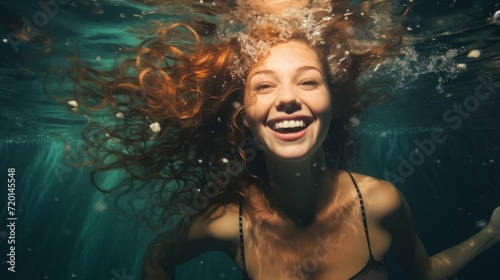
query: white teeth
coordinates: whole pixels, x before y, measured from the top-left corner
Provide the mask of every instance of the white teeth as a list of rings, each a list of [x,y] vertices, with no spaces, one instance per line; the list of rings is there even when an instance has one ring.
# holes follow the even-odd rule
[[[305,127],[305,124],[303,120],[296,120],[298,121],[292,120],[289,121],[287,120],[284,121],[275,123],[274,128],[274,129],[289,128]]]

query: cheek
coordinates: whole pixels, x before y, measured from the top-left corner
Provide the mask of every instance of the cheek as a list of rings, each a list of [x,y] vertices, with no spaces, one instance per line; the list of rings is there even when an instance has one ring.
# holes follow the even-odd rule
[[[261,122],[261,118],[260,118],[258,106],[256,104],[252,104],[245,108],[245,115],[244,119],[245,125],[251,129],[253,132],[256,127],[256,124]]]
[[[254,118],[255,102],[254,98],[250,96],[246,89],[244,95],[243,101],[244,107],[244,123],[247,127],[251,128],[253,123],[252,119]]]
[[[327,96],[319,96],[313,100],[310,100],[309,105],[310,109],[316,114],[324,118],[331,118],[332,112],[331,99],[329,95],[325,95]]]
[[[324,109],[325,115],[327,116],[328,120],[331,120],[332,118],[332,110],[333,112],[331,101],[329,98],[328,100],[326,100],[324,104],[326,105]]]
[[[255,101],[250,103],[246,101],[245,109],[244,124],[254,132],[256,125],[256,124],[260,122],[259,113],[259,107],[258,105]]]
[[[245,123],[248,127],[253,128],[257,123],[262,123],[264,118],[266,114],[265,109],[267,108],[264,98],[254,95],[246,95],[244,100],[245,108]]]

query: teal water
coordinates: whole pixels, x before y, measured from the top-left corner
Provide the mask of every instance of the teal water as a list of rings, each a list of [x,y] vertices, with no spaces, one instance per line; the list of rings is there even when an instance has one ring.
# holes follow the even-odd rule
[[[9,36],[13,29],[23,27],[23,17],[31,19],[42,8],[34,1],[0,2],[0,197],[2,203],[0,225],[0,279],[106,279],[125,280],[140,279],[140,269],[144,246],[135,240],[130,223],[118,222],[106,197],[92,189],[87,170],[70,167],[65,158],[65,145],[51,134],[60,134],[72,145],[78,145],[85,118],[70,114],[42,92],[47,70],[64,70],[67,64],[66,58],[78,52],[80,57],[103,67],[111,64],[121,49],[135,46],[149,36],[143,26],[153,21],[165,23],[185,19],[187,11],[155,12],[153,7],[126,1],[69,1],[40,28],[32,41],[12,43]],[[394,101],[374,106],[357,128],[363,143],[361,165],[356,171],[394,181],[410,203],[418,233],[430,254],[438,252],[466,238],[477,231],[500,201],[500,25],[493,23],[493,14],[500,9],[499,1],[457,1],[417,1],[407,20],[407,31],[415,39],[413,55],[408,60],[393,62],[405,65],[409,73],[399,73]],[[178,279],[240,279],[240,273],[234,264],[221,254],[210,253],[179,267]],[[498,245],[479,257],[457,275],[455,279],[500,279],[500,249]],[[15,273],[7,271],[11,231],[6,217],[16,217],[15,226]],[[15,214],[10,216],[7,210],[8,188],[8,168],[15,168]],[[412,151],[423,147],[428,150],[423,158],[412,157]],[[406,279],[391,262],[393,279]],[[433,139],[433,130],[445,129],[438,142]],[[467,58],[470,50],[481,50],[479,58]],[[462,105],[465,110],[463,115],[453,112],[456,105]],[[57,89],[57,80],[50,78],[47,83]],[[467,64],[467,70],[460,70],[460,63]],[[142,234],[140,242],[150,237]]]

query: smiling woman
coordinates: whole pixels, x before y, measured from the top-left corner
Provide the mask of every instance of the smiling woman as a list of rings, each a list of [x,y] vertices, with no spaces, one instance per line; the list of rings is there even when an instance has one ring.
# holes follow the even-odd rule
[[[144,279],[174,279],[176,266],[208,251],[222,251],[239,264],[245,279],[388,279],[384,257],[391,252],[410,276],[420,279],[442,279],[451,276],[479,253],[500,240],[500,207],[495,210],[489,225],[465,242],[432,257],[428,256],[414,230],[408,205],[403,197],[391,183],[346,171],[353,146],[349,132],[350,119],[381,97],[374,84],[360,82],[360,77],[386,57],[396,55],[402,41],[397,31],[359,33],[356,28],[368,19],[364,18],[365,5],[359,11],[340,4],[325,6],[330,1],[311,1],[305,10],[294,7],[280,15],[261,10],[246,16],[236,13],[244,18],[237,33],[229,27],[221,27],[220,36],[207,43],[190,26],[175,24],[163,29],[158,38],[145,43],[135,59],[108,73],[78,66],[76,101],[94,109],[108,108],[118,119],[115,124],[97,124],[111,141],[87,141],[96,172],[119,168],[127,169],[129,176],[118,185],[106,190],[122,198],[132,196],[127,202],[154,230],[162,231],[150,245],[144,261]],[[120,113],[119,100],[126,98],[130,102],[127,117]],[[251,157],[245,141],[253,138],[259,151]],[[180,44],[176,36],[187,37],[193,38],[188,44]],[[165,229],[169,221],[177,221],[175,226]]]
[[[291,41],[276,45],[271,50],[265,61],[250,70],[245,88],[245,121],[265,153],[280,158],[298,159],[308,157],[320,149],[326,137],[331,119],[330,95],[324,74],[325,70],[316,53],[307,43],[299,41]]]

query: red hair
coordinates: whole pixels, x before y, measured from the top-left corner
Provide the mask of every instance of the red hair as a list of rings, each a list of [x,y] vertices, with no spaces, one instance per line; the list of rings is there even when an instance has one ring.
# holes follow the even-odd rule
[[[94,121],[87,125],[83,135],[87,148],[79,152],[87,158],[84,164],[91,164],[93,183],[98,190],[113,194],[118,205],[139,222],[158,231],[176,214],[181,214],[183,218],[189,218],[215,210],[217,206],[235,202],[247,193],[248,187],[265,181],[265,171],[259,170],[258,160],[247,163],[250,133],[243,125],[244,106],[242,106],[243,82],[231,72],[237,59],[252,59],[242,54],[242,44],[234,37],[223,42],[209,43],[202,40],[194,29],[186,25],[177,23],[161,29],[157,37],[142,44],[136,53],[136,57],[124,60],[117,68],[107,71],[99,71],[77,60],[68,74],[76,86],[72,99],[80,103],[79,112],[89,115]],[[351,35],[350,28],[364,20],[355,16],[346,19],[340,15],[329,22],[324,35],[325,44],[314,47],[327,70],[335,114],[327,140],[324,146],[333,168],[342,168],[347,164],[351,149],[348,125],[351,117],[360,113],[380,96],[356,85],[359,76],[385,56],[393,54],[401,42],[394,36],[376,44],[368,51],[361,53],[352,53],[342,66],[347,73],[339,77],[330,71],[328,60],[332,55],[340,57],[349,48],[349,44],[339,47],[330,43],[349,42]],[[256,26],[248,32],[250,36],[276,43],[279,39],[279,29],[275,25]],[[127,175],[115,185],[103,186],[97,175],[111,170],[125,170]],[[307,34],[295,29],[290,39],[308,40]],[[99,121],[102,116],[112,117],[112,121]],[[155,131],[149,128],[154,123]]]

